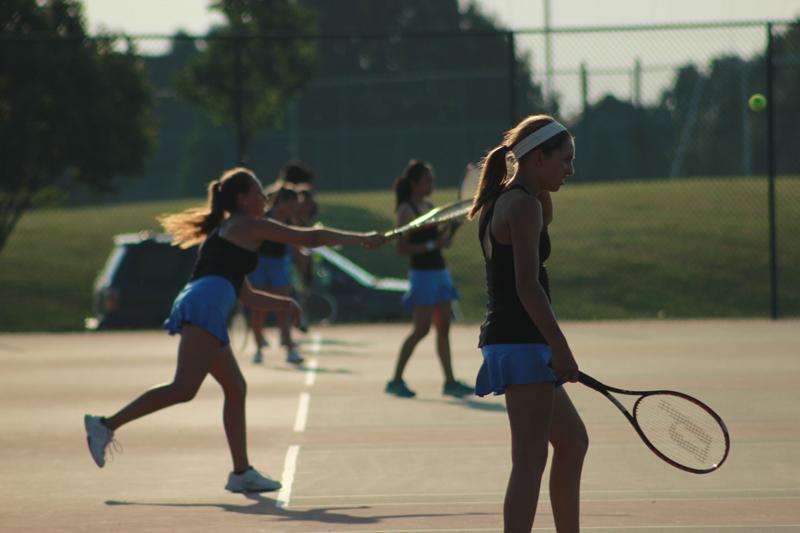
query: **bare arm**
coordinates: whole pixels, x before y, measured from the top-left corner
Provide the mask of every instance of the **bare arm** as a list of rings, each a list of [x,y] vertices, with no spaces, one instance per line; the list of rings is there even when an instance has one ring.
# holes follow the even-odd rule
[[[290,314],[294,322],[299,320],[301,312],[299,305],[291,298],[253,289],[249,281],[245,279],[239,294],[239,301],[246,306],[263,311],[270,311]]]
[[[571,381],[577,380],[577,367],[566,339],[557,321],[544,289],[538,281],[539,263],[539,236],[543,225],[542,206],[536,198],[520,195],[510,199],[507,209],[511,242],[514,253],[515,283],[519,298],[534,323],[551,347],[553,354],[552,366],[558,376]]]
[[[384,242],[383,237],[375,232],[351,232],[333,228],[315,227],[310,228],[287,225],[271,219],[252,220],[248,224],[247,232],[253,241],[260,242],[267,240],[285,243],[296,246],[313,247],[328,245],[360,245],[370,248],[376,247]]]

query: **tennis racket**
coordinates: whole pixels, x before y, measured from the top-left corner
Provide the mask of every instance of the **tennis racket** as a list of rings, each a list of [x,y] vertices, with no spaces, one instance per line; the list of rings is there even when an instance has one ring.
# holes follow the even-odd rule
[[[480,175],[480,168],[476,165],[472,163],[468,163],[466,167],[465,173],[458,191],[458,201],[472,200],[476,192],[479,183]],[[466,217],[459,218],[451,222],[449,230],[452,238],[457,230],[467,221]]]
[[[472,198],[451,203],[444,206],[437,207],[404,225],[384,233],[384,236],[389,239],[396,238],[411,232],[428,227],[451,222],[456,220],[465,218],[471,209],[472,203]]]
[[[727,458],[730,448],[730,440],[727,428],[720,416],[700,400],[683,393],[667,390],[638,391],[621,389],[606,385],[580,371],[578,382],[603,394],[621,411],[650,450],[663,460],[674,467],[691,473],[704,474],[717,470]],[[637,397],[632,410],[633,414],[611,393]]]

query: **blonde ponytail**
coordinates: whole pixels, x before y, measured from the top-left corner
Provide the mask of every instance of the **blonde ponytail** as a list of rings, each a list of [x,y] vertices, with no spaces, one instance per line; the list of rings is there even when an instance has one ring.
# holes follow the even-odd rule
[[[472,220],[478,212],[479,213],[483,206],[494,197],[502,189],[507,177],[507,165],[506,156],[509,151],[509,147],[505,144],[501,144],[491,151],[484,159],[481,163],[481,173],[477,190],[474,199],[472,207],[468,216]]]
[[[235,168],[224,173],[222,177],[209,183],[207,190],[208,194],[206,206],[197,208],[189,208],[179,213],[162,215],[157,218],[165,231],[173,237],[173,244],[182,248],[188,248],[202,242],[225,218],[226,213],[234,213],[237,209],[237,195],[244,193],[253,185],[255,176],[250,170],[243,168]]]

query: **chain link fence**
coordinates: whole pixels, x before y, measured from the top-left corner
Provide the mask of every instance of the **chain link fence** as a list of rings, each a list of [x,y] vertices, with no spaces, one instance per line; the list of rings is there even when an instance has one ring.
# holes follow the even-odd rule
[[[381,35],[234,36],[230,54],[300,41],[313,52],[309,75],[282,114],[271,126],[245,127],[260,98],[258,85],[248,81],[256,71],[273,67],[231,56],[230,92],[236,111],[227,124],[218,124],[183,98],[178,76],[209,44],[211,37],[126,36],[144,63],[153,86],[159,128],[157,144],[141,175],[125,183],[116,201],[195,197],[210,179],[239,160],[268,181],[287,160],[301,160],[314,167],[319,190],[385,190],[410,158],[428,159],[437,171],[440,187],[456,186],[466,163],[476,161],[499,141],[501,134],[528,113],[550,112],[570,126],[577,144],[576,175],[555,199],[553,278],[556,310],[569,318],[615,317],[800,316],[800,151],[800,23],[741,23],[709,25]],[[761,113],[748,109],[747,100],[754,93],[766,94],[769,106]],[[76,192],[73,201],[90,201]],[[56,39],[44,44],[62,46]]]

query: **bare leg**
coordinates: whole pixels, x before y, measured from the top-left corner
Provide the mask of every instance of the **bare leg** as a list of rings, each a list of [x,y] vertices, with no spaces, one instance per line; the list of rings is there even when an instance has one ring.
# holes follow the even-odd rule
[[[280,333],[281,343],[289,350],[294,349],[295,347],[291,334],[291,326],[288,315],[285,313],[275,313],[276,320],[279,328]],[[290,293],[290,287],[286,286],[282,286],[278,287],[268,287],[267,292],[284,296],[288,296]]]
[[[434,306],[419,306],[414,308],[412,316],[413,322],[413,329],[410,335],[406,338],[401,347],[397,362],[393,380],[401,380],[406,366],[416,346],[427,334],[431,325],[434,310]]]
[[[266,312],[253,308],[249,308],[250,314],[250,324],[256,345],[257,350],[266,344],[263,332],[264,324],[266,317]]]
[[[552,417],[553,395],[554,384],[550,383],[540,384],[510,385],[506,388],[506,402],[511,431],[512,469],[507,488],[504,505],[504,532],[531,532],[538,502],[541,479],[546,464],[548,452],[548,439]]]
[[[246,389],[246,383],[231,349],[227,347],[222,355],[215,359],[210,369],[210,373],[221,386],[224,394],[223,422],[235,472],[242,472],[250,466],[247,451],[245,407]]]
[[[550,440],[554,449],[550,478],[550,496],[556,528],[559,533],[578,533],[580,525],[580,485],[583,462],[588,448],[588,436],[584,425],[580,417],[565,390],[560,387],[555,390],[553,406],[553,419],[550,432]]]
[[[452,314],[450,302],[446,302],[436,306],[434,312],[433,319],[436,331],[436,337],[437,353],[444,372],[446,382],[449,383],[455,381],[452,364],[449,335]]]
[[[104,421],[105,425],[113,431],[131,421],[174,404],[190,401],[195,395],[209,371],[214,360],[220,356],[222,348],[218,339],[205,330],[190,324],[183,324],[178,353],[177,367],[173,381],[167,384],[159,385],[147,391],[115,414]]]

